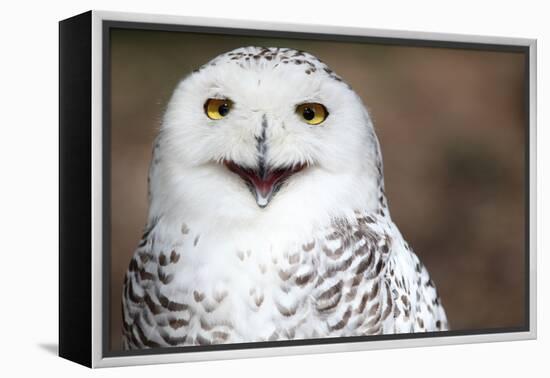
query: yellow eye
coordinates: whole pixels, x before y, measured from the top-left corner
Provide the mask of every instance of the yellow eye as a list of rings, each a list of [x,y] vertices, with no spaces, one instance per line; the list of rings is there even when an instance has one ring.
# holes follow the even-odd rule
[[[324,105],[317,103],[303,103],[305,104],[297,105],[296,112],[300,118],[301,118],[307,123],[311,125],[317,125],[323,122],[328,116],[328,112]]]
[[[231,109],[233,104],[231,100],[227,99],[219,99],[211,98],[206,101],[204,105],[204,110],[209,119],[216,120],[221,119],[227,115]]]

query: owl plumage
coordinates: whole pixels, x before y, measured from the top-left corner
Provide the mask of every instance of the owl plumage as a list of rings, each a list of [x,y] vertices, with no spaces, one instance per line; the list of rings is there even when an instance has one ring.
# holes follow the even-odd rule
[[[380,149],[368,112],[355,92],[322,62],[311,54],[291,49],[246,47],[221,55],[180,82],[168,106],[161,131],[156,141],[149,176],[149,215],[146,229],[126,274],[123,291],[123,345],[124,349],[366,335],[447,330],[447,319],[435,287],[426,269],[405,241],[391,219],[384,191],[383,171]],[[304,110],[310,104],[320,104],[326,112],[317,125]],[[215,117],[210,114],[209,98],[228,106]]]

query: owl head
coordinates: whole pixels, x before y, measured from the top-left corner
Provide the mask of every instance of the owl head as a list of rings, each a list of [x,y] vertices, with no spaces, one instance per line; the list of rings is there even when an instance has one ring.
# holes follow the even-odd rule
[[[286,48],[243,47],[218,56],[183,79],[177,86],[167,107],[154,151],[150,172],[150,216],[183,215],[188,219],[236,222],[307,222],[337,215],[340,211],[374,209],[379,205],[382,175],[378,144],[368,112],[357,94],[323,62],[309,53]]]

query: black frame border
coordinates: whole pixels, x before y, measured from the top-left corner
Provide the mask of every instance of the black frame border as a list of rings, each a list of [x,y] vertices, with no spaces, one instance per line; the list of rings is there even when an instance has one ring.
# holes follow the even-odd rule
[[[531,99],[530,94],[531,84],[530,47],[521,45],[474,42],[463,42],[421,39],[332,34],[274,30],[184,25],[107,20],[102,20],[102,104],[103,108],[102,119],[103,142],[102,147],[103,182],[102,193],[103,197],[102,286],[102,358],[200,352],[245,349],[270,348],[330,344],[409,339],[524,332],[530,332],[530,181],[531,177],[530,166],[530,124],[531,120],[530,107]],[[164,347],[151,349],[113,352],[110,348],[110,279],[111,209],[110,205],[111,165],[111,146],[110,141],[111,123],[111,78],[110,33],[112,29],[124,29],[171,32],[178,32],[293,39],[318,40],[340,42],[355,42],[373,44],[394,45],[406,47],[425,47],[523,53],[525,57],[524,89],[525,137],[524,165],[525,173],[524,197],[525,221],[524,236],[525,240],[524,281],[524,325],[516,327],[442,331],[435,332],[325,338],[264,342],[237,343],[202,346]]]
[[[91,269],[92,247],[92,123],[92,98],[91,94],[92,78],[92,11],[84,13],[59,22],[59,308],[59,356],[89,367],[92,367],[92,273]]]

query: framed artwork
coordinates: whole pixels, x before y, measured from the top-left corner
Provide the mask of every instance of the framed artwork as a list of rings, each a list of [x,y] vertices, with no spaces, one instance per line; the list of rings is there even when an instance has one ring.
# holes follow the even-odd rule
[[[536,279],[535,210],[536,40],[526,39],[268,23],[93,11],[60,22],[60,258],[59,355],[89,367],[97,367],[416,346],[528,339],[536,337],[535,285]]]

